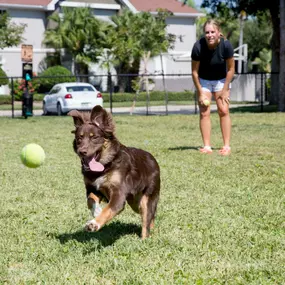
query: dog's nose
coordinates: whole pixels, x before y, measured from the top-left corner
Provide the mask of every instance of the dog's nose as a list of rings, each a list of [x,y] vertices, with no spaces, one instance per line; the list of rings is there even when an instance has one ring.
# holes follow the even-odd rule
[[[86,156],[87,154],[87,150],[85,149],[81,150],[79,150],[79,154],[82,156]]]

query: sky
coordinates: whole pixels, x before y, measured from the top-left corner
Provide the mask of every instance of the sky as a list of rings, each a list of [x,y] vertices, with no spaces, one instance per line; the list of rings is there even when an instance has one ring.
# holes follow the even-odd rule
[[[194,1],[199,8],[202,2],[202,0],[194,0]]]

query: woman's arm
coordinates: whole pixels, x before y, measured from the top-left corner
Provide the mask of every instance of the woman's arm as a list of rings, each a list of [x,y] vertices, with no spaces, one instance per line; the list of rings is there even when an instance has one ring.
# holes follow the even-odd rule
[[[192,60],[192,78],[198,94],[198,96],[199,98],[202,93],[202,87],[199,80],[198,70],[199,70],[200,63],[201,62]]]
[[[235,64],[234,57],[226,59],[227,67],[227,72],[226,79],[224,85],[224,90],[227,91],[229,90],[229,86],[233,78],[235,71]]]
[[[229,57],[226,61],[227,65],[227,73],[223,89],[220,96],[218,96],[222,99],[222,103],[226,103],[229,104],[230,100],[229,95],[230,97],[230,90],[229,86],[233,78],[235,71],[235,64],[234,57],[230,58]]]

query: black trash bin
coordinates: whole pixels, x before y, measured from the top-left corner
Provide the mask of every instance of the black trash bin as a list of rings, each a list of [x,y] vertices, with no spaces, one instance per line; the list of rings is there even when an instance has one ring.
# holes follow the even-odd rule
[[[22,116],[26,118],[30,116],[33,116],[33,94],[30,94],[26,88],[25,92],[23,93],[22,100]]]

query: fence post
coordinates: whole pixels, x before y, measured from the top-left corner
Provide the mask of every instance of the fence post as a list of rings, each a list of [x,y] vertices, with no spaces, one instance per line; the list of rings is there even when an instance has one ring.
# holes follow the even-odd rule
[[[264,93],[263,95],[264,91],[264,76],[263,78],[264,74],[263,72],[261,75],[261,92],[260,96],[261,102],[261,112],[263,112],[263,99],[264,95],[263,97]]]
[[[165,97],[166,111],[166,115],[168,115],[168,94],[166,90],[165,79],[163,64],[162,54],[160,52],[161,67],[162,71],[162,75],[163,85]]]
[[[112,83],[112,79],[110,71],[108,71],[108,77],[109,85],[108,83],[109,87],[109,93],[110,97],[109,95],[110,107],[110,112],[112,115],[112,98],[113,90]]]
[[[12,118],[14,118],[14,85],[13,76],[11,79],[11,89],[12,95],[11,93],[12,97]]]
[[[149,93],[147,89],[146,96],[146,114],[148,117],[149,113],[149,108],[150,102]],[[148,80],[148,76],[147,78],[145,73],[144,72],[143,78],[144,86],[146,87],[147,85],[146,80]]]

